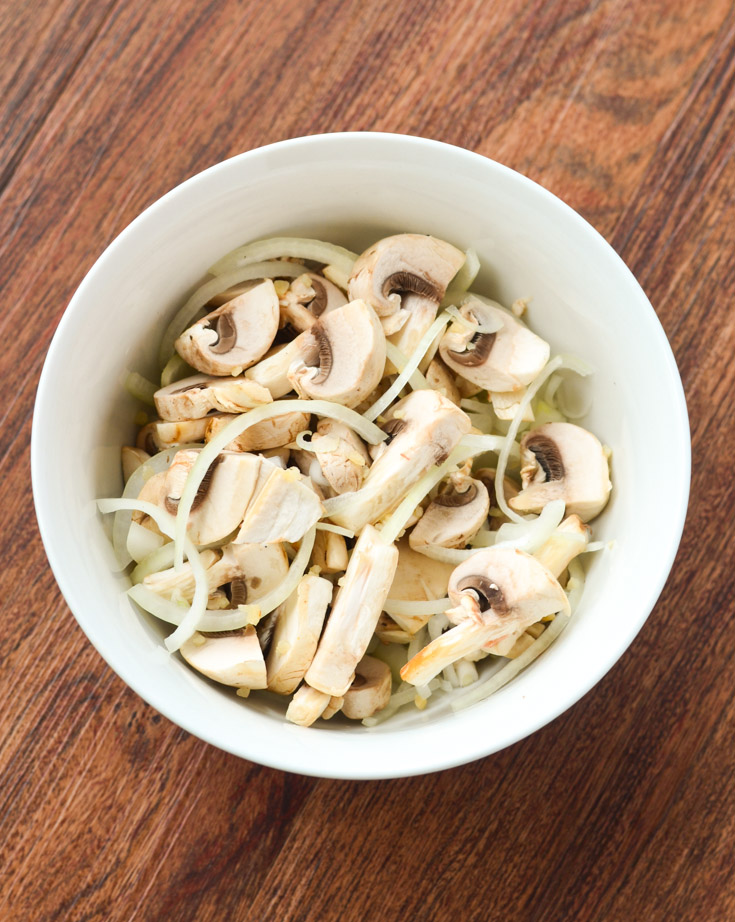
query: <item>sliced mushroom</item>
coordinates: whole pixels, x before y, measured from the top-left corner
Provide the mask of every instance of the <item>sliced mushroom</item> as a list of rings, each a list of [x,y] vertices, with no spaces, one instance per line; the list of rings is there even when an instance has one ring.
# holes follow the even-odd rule
[[[482,468],[473,475],[486,486],[489,495],[491,512],[489,516],[488,523],[489,530],[494,531],[498,530],[502,524],[510,520],[497,508],[497,502],[495,488],[496,469]],[[503,482],[504,496],[507,501],[518,494],[519,488],[517,484],[510,478],[504,477]]]
[[[344,697],[338,696],[332,696],[327,706],[320,716],[324,720],[328,720],[330,719],[341,710],[344,703]]]
[[[451,564],[432,560],[412,549],[406,537],[396,543],[399,553],[397,568],[387,597],[392,600],[425,602],[446,597],[449,579],[454,568]],[[392,616],[395,622],[409,633],[414,634],[430,620],[431,615]]]
[[[240,525],[257,488],[262,468],[279,470],[258,456],[245,453],[222,452],[208,470],[198,489],[188,520],[187,531],[190,538],[197,545],[212,544],[227,536]],[[177,452],[165,476],[166,493],[163,506],[171,514],[176,515],[179,501],[187,478],[199,454],[198,450],[188,449]]]
[[[579,426],[569,423],[556,422],[545,424],[525,434],[521,442],[521,474],[523,489],[508,503],[518,513],[540,512],[548,502],[557,499],[564,500],[567,514],[577,514],[583,522],[589,521],[601,512],[608,500],[611,487],[607,458],[599,441],[593,434]]]
[[[304,484],[298,471],[292,468],[285,471],[270,464],[273,469],[262,488],[247,509],[234,543],[256,543],[260,544],[285,541],[296,542],[324,515],[324,507],[314,491]]]
[[[123,477],[125,483],[136,470],[151,457],[150,453],[138,447],[127,446],[123,446],[121,450],[121,458]]]
[[[281,313],[281,322],[286,323],[299,333],[308,329],[324,314],[347,303],[347,299],[339,288],[322,276],[315,273],[306,273],[291,282],[287,291],[279,298]]]
[[[343,696],[350,687],[357,665],[364,655],[374,631],[394,576],[398,558],[398,551],[395,545],[384,542],[375,528],[369,525],[364,528],[354,547],[345,576],[313,660],[306,674],[306,680],[310,686],[332,696]]]
[[[385,339],[382,328],[374,311],[363,301],[355,300],[326,314],[296,339],[301,342],[300,357],[289,370],[288,377],[299,394],[305,398],[329,400],[352,408],[371,394],[382,378],[385,362]]]
[[[431,546],[437,546],[451,548],[461,548],[466,546],[470,539],[475,536],[487,519],[489,508],[489,499],[488,490],[482,482],[461,473],[450,475],[450,488],[444,492],[438,494],[431,502],[411,532],[408,540],[413,549]]]
[[[384,644],[408,644],[411,640],[412,634],[398,624],[393,618],[386,613],[382,612],[376,625],[375,634]]]
[[[271,350],[261,361],[254,365],[245,372],[246,377],[267,388],[274,399],[279,399],[293,390],[293,384],[288,376],[291,366],[301,358],[303,344],[298,335],[295,339],[283,346],[279,346]]]
[[[496,392],[492,392],[489,394],[495,414],[500,420],[512,420],[515,416],[519,408],[520,402],[525,392],[525,388],[518,391],[502,393]],[[527,422],[533,422],[535,417],[530,402],[526,408],[522,417],[522,421]]]
[[[327,482],[337,494],[356,491],[361,487],[369,469],[370,459],[365,443],[346,424],[330,419],[322,419],[317,426],[317,433],[312,439],[311,443],[316,453],[316,459]]]
[[[152,421],[142,428],[138,435],[138,446],[153,454],[173,445],[188,444],[203,441],[210,419],[194,419],[174,422],[159,420]]]
[[[183,359],[199,371],[211,375],[237,375],[263,357],[272,344],[278,330],[279,312],[278,298],[272,280],[265,280],[206,316],[184,332],[174,345]]]
[[[346,571],[349,558],[345,538],[341,535],[328,531],[318,530],[316,536],[311,559],[312,565],[319,567],[320,573],[332,574]]]
[[[347,718],[360,720],[371,716],[386,706],[390,698],[392,685],[391,671],[387,664],[373,657],[365,656],[357,665],[355,671],[355,677],[350,687],[344,696],[344,702],[342,706],[342,712]]]
[[[197,420],[209,415],[214,411],[229,413],[241,413],[256,406],[272,402],[271,393],[266,388],[245,377],[226,379],[204,375],[196,375],[178,381],[157,391],[154,396],[157,411],[163,420],[173,421],[190,420]]]
[[[294,441],[298,433],[309,428],[310,414],[293,411],[251,425],[226,446],[226,450],[248,452],[280,448]],[[208,420],[204,438],[208,442],[224,428],[234,417],[230,416],[214,416]]]
[[[567,517],[552,534],[550,538],[533,554],[558,580],[573,558],[584,552],[589,542],[590,528],[584,524],[580,517],[575,514]]]
[[[458,323],[453,324],[442,339],[439,348],[442,359],[451,369],[478,386],[492,392],[510,392],[519,390],[531,382],[542,369],[548,360],[550,352],[549,345],[521,323],[510,313],[496,307],[471,298],[460,307],[460,312],[469,322],[501,327],[494,333],[474,333]]]
[[[286,719],[290,722],[306,727],[311,726],[324,712],[330,704],[332,696],[317,690],[304,683],[294,695],[286,711]]]
[[[164,506],[167,491],[166,480],[166,472],[164,471],[152,475],[143,485],[139,493],[137,498],[142,501],[149,502],[161,507]],[[162,535],[155,522],[152,518],[142,512],[134,511],[131,517],[133,523],[139,524],[158,535]]]
[[[332,514],[331,519],[357,533],[367,522],[374,523],[395,507],[415,481],[435,465],[443,463],[460,440],[471,428],[470,420],[464,412],[436,391],[425,389],[413,392],[394,405],[383,428],[390,433],[390,442],[373,463],[362,488],[350,496],[352,502],[342,511]]]
[[[330,580],[308,574],[300,582],[297,588],[279,608],[269,654],[267,660],[268,688],[280,694],[291,694],[298,687],[313,659],[316,650],[328,607],[332,599],[333,587]]]
[[[425,375],[430,387],[437,391],[458,406],[460,405],[461,395],[459,390],[455,382],[453,375],[440,358],[436,357],[429,364]]]
[[[401,234],[382,239],[373,245],[356,260],[349,282],[348,292],[351,299],[362,299],[372,306],[379,316],[388,316],[406,309],[404,302],[410,298],[431,303],[435,314],[449,283],[465,261],[465,254],[447,242],[427,235]]]
[[[448,665],[489,643],[522,630],[546,616],[558,612],[569,613],[569,601],[559,583],[539,561],[522,551],[506,548],[488,548],[473,555],[455,569],[449,583],[449,597],[456,607],[446,611],[447,615],[456,626],[438,637],[413,657],[401,670],[403,680],[422,687]]]
[[[180,652],[184,659],[195,669],[215,681],[225,685],[241,688],[261,689],[266,687],[266,671],[265,664],[255,629],[251,625],[243,629],[215,634],[196,633],[182,645]]]

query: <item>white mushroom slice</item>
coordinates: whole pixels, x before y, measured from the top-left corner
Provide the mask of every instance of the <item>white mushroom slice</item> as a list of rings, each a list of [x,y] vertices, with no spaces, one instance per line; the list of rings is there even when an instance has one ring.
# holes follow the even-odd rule
[[[151,457],[150,453],[138,447],[128,446],[123,446],[121,450],[121,459],[123,476],[125,483],[137,469]]]
[[[482,482],[488,490],[491,510],[498,514],[489,514],[488,525],[490,531],[497,531],[502,524],[510,520],[498,510],[495,488],[496,469],[482,468],[474,473],[474,477]],[[507,500],[517,495],[519,491],[518,485],[508,477],[503,477],[504,498]]]
[[[466,413],[436,391],[425,389],[413,392],[396,404],[388,414],[389,418],[383,427],[391,436],[390,443],[373,463],[362,488],[353,494],[345,494],[350,500],[341,510],[330,515],[333,521],[357,533],[367,522],[374,523],[394,508],[413,484],[434,465],[443,463],[460,440],[472,427]]]
[[[454,377],[447,367],[440,358],[434,358],[429,364],[425,376],[428,383],[431,388],[437,391],[457,405],[460,404],[461,396],[460,392],[455,382]]]
[[[356,300],[324,315],[294,341],[300,343],[300,357],[288,372],[288,378],[303,398],[326,399],[352,408],[371,394],[381,380],[385,364],[385,337],[375,312],[363,301]]]
[[[344,572],[347,567],[349,558],[345,538],[341,535],[329,531],[317,530],[311,560],[313,566],[318,566],[321,573],[331,574]]]
[[[313,660],[328,607],[332,599],[333,587],[330,580],[308,574],[300,582],[297,588],[278,609],[269,653],[266,662],[269,689],[280,694],[290,694],[295,691]]]
[[[194,419],[174,422],[161,420],[156,420],[143,427],[138,434],[138,445],[151,453],[156,453],[170,446],[181,444],[189,444],[204,441],[209,419]]]
[[[290,722],[306,727],[311,726],[324,712],[329,705],[332,696],[324,693],[304,684],[298,690],[292,699],[286,712],[286,719]]]
[[[247,428],[226,446],[229,451],[261,451],[280,448],[294,441],[298,433],[308,428],[311,415],[297,411],[282,414],[255,424]],[[220,416],[209,419],[204,438],[208,442],[232,420],[233,416]]]
[[[359,256],[353,267],[348,288],[349,298],[365,300],[380,317],[394,314],[404,308],[404,301],[410,298],[421,299],[434,305],[434,315],[449,283],[465,261],[465,254],[447,242],[427,235],[401,234],[381,239]]]
[[[138,495],[137,499],[163,507],[165,501],[167,489],[166,486],[166,470],[153,475],[145,482]],[[142,526],[158,535],[162,534],[155,522],[151,517],[141,512],[133,511],[131,518],[132,522]]]
[[[290,456],[290,449],[284,446],[267,449],[259,450],[258,453],[271,462],[285,470],[289,466]]]
[[[481,393],[485,389],[469,381],[465,378],[458,374],[455,377],[455,382],[460,394],[461,398],[471,398]]]
[[[573,559],[585,550],[589,542],[590,528],[584,524],[580,517],[575,514],[568,517],[561,523],[546,542],[533,555],[558,579]]]
[[[449,477],[451,484],[449,489],[437,495],[431,502],[409,536],[409,542],[412,548],[417,549],[430,546],[457,548],[465,547],[469,541],[480,529],[487,519],[489,508],[489,497],[487,489],[481,481],[459,473]]]
[[[344,702],[344,697],[332,696],[327,706],[320,716],[324,720],[329,720],[342,709]]]
[[[206,316],[184,332],[175,343],[176,349],[183,359],[199,371],[211,375],[237,375],[262,358],[272,344],[278,330],[279,312],[278,298],[272,280],[265,280]]]
[[[460,307],[460,313],[470,322],[491,326],[501,326],[495,333],[475,333],[458,323],[453,324],[442,339],[439,348],[442,359],[451,369],[478,386],[492,392],[506,392],[517,391],[530,383],[543,368],[549,359],[550,349],[548,344],[522,324],[511,313],[471,298]]]
[[[197,545],[212,544],[227,536],[239,526],[258,486],[262,471],[279,470],[268,462],[254,455],[243,453],[222,452],[208,470],[197,492],[187,524],[187,530],[190,538]],[[170,467],[166,473],[166,494],[163,506],[171,515],[176,515],[179,501],[186,479],[198,456],[198,451],[188,449],[177,452]],[[261,543],[266,543],[268,539],[264,538]]]
[[[240,413],[260,405],[272,402],[271,393],[266,388],[247,378],[232,378],[226,379],[204,375],[196,375],[178,381],[157,391],[154,396],[156,409],[163,420],[173,421],[188,420],[198,420],[216,411],[228,413]]]
[[[375,528],[367,525],[359,536],[352,553],[347,570],[314,658],[306,674],[306,680],[312,687],[332,696],[343,696],[350,687],[357,665],[364,655],[374,631],[395,572],[398,558],[397,548],[384,542]]]
[[[242,520],[242,525],[234,543],[268,543],[284,541],[296,542],[324,515],[324,507],[314,491],[304,484],[297,469],[285,470],[274,468],[264,485],[248,508]]]
[[[438,637],[413,657],[401,670],[401,678],[414,685],[425,685],[445,667],[492,641],[497,641],[509,635],[522,633],[527,627],[548,615],[562,611],[569,615],[569,602],[560,584],[539,561],[522,551],[506,548],[488,548],[473,555],[455,569],[449,583],[449,597],[456,607],[446,611],[447,616],[457,626]]]
[[[375,634],[384,644],[406,644],[410,643],[412,635],[405,629],[401,627],[387,613],[382,612],[376,625]]]
[[[366,655],[357,665],[354,678],[351,686],[344,696],[344,702],[342,706],[342,714],[351,719],[364,719],[383,709],[388,703],[391,693],[392,682],[390,668],[384,662]]]
[[[412,549],[406,537],[396,543],[399,553],[398,562],[394,578],[387,597],[392,600],[424,602],[447,597],[449,579],[454,568],[452,564],[432,560]],[[397,620],[402,628],[413,635],[430,620],[431,615],[401,615]]]
[[[492,392],[489,394],[495,414],[500,420],[510,420],[514,419],[520,405],[521,400],[525,393],[525,388],[516,391],[504,393]],[[535,418],[530,402],[526,407],[521,421],[528,422],[533,422]]]
[[[337,494],[356,491],[361,487],[369,468],[370,458],[365,444],[354,431],[343,423],[329,419],[322,419],[317,426],[317,433],[312,439],[311,443],[316,453],[316,459],[327,482]]]
[[[557,499],[564,500],[567,514],[577,514],[583,522],[589,521],[601,512],[608,500],[611,488],[607,458],[599,441],[592,433],[574,424],[554,422],[545,424],[525,434],[521,442],[521,474],[523,489],[508,501],[511,508],[520,513],[540,512],[548,502]]]
[[[288,289],[279,299],[281,311],[281,322],[288,324],[299,333],[308,329],[324,314],[347,303],[347,299],[339,288],[322,276],[314,273],[306,273],[291,282]]]
[[[259,642],[254,627],[249,626],[240,630],[215,634],[196,633],[181,646],[180,651],[184,659],[195,669],[209,678],[222,684],[240,688],[262,689],[266,687],[266,669]]]

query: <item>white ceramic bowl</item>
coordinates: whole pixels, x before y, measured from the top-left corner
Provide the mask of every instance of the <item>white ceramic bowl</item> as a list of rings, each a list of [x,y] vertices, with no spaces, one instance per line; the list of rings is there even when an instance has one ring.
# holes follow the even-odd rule
[[[172,190],[132,222],[99,258],[76,292],[53,339],[38,389],[32,440],[33,489],[42,537],[56,580],[81,627],[106,661],[146,701],[189,732],[236,755],[286,770],[327,777],[376,778],[417,774],[460,764],[497,751],[549,722],[585,694],[622,655],[654,606],[674,560],[684,521],[690,474],[689,430],[682,387],[668,342],[646,296],[615,252],[580,216],[543,188],[510,169],[463,149],[414,137],[353,132],[301,138],[250,151],[206,170]],[[138,612],[124,597],[128,577],[115,575],[107,536],[93,500],[121,492],[119,448],[134,439],[134,406],[120,384],[127,369],[154,375],[157,344],[168,317],[216,259],[242,242],[280,233],[309,235],[340,243],[359,251],[383,235],[405,231],[428,233],[477,250],[484,266],[476,289],[507,303],[520,296],[532,296],[529,324],[557,350],[579,354],[597,370],[587,382],[594,402],[584,423],[613,448],[613,498],[595,525],[595,537],[616,540],[615,548],[592,560],[583,601],[564,634],[534,665],[489,700],[454,715],[446,707],[402,715],[373,730],[333,723],[307,730],[284,722],[282,709],[253,695],[247,702],[203,679],[163,650],[161,639],[171,629]]]

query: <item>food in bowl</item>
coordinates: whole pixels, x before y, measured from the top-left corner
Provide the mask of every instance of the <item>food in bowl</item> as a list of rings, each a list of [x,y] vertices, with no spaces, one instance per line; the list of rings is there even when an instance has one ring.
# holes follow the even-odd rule
[[[550,357],[550,346],[523,323],[526,302],[517,301],[510,310],[471,290],[480,265],[475,254],[428,235],[400,234],[381,239],[359,256],[327,242],[277,237],[242,246],[211,267],[212,275],[176,313],[161,341],[161,387],[132,374],[129,389],[154,405],[159,418],[142,424],[137,445],[123,447],[124,497],[100,501],[101,510],[116,513],[112,539],[122,566],[134,565],[129,596],[145,610],[177,626],[165,644],[205,676],[246,695],[261,688],[292,697],[285,716],[305,727],[340,712],[371,727],[407,705],[425,709],[432,696],[452,691],[454,708],[482,700],[524,668],[559,635],[585,584],[579,556],[594,549],[588,523],[603,510],[610,493],[608,454],[595,435],[570,420],[577,414],[565,404],[563,371],[587,374],[587,364],[571,356]]]

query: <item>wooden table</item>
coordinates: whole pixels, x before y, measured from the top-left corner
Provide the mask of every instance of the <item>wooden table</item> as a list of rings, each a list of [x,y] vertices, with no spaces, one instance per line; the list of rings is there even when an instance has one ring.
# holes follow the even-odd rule
[[[347,0],[196,3],[192,0],[6,0],[0,8],[0,109],[2,404],[0,507],[3,522],[0,787],[0,917],[4,920],[383,920],[647,920],[735,920],[735,764],[733,483],[734,269],[735,11],[726,0],[632,2],[628,0],[456,0]],[[192,738],[149,708],[112,673],[83,636],[57,590],[37,534],[29,478],[28,449],[35,386],[52,332],[74,290],[101,251],[135,215],[175,184],[218,160],[270,141],[317,132],[354,129],[389,130],[443,139],[491,156],[542,183],[582,213],[616,247],[648,292],[674,348],[687,392],[694,443],[692,503],[681,549],[662,599],[627,655],[579,704],[533,737],[482,761],[433,776],[375,783],[317,781],[245,763]]]

